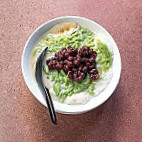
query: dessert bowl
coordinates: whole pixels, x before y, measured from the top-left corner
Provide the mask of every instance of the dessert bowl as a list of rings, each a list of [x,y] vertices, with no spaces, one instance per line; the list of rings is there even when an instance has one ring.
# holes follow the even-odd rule
[[[29,89],[39,102],[46,106],[45,96],[41,93],[31,71],[31,66],[30,68],[31,62],[31,57],[33,50],[38,42],[43,36],[48,31],[55,25],[64,22],[74,22],[78,24],[80,26],[89,30],[94,33],[95,33],[96,36],[100,38],[102,42],[103,42],[112,50],[113,56],[113,61],[111,67],[112,73],[112,77],[108,84],[107,85],[98,95],[94,95],[90,100],[83,104],[76,104],[74,105],[66,103],[62,103],[53,99],[53,102],[55,109],[56,112],[67,114],[78,114],[86,112],[95,108],[99,106],[107,100],[112,94],[117,86],[119,82],[121,71],[121,59],[119,51],[117,46],[113,38],[112,37],[103,27],[96,23],[90,20],[83,17],[73,16],[62,16],[64,17],[59,17],[51,20],[43,24],[35,30],[26,43],[25,46],[22,57],[22,64],[21,62],[22,67],[22,71],[24,79]]]

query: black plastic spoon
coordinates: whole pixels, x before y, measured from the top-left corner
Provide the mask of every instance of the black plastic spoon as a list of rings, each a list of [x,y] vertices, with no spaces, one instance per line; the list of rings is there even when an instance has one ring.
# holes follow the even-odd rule
[[[45,97],[46,101],[49,111],[52,122],[57,125],[57,120],[56,115],[53,104],[50,94],[48,89],[44,86],[42,78],[42,63],[45,53],[48,48],[47,46],[42,52],[38,58],[36,63],[36,67],[35,76],[39,87],[42,93]]]

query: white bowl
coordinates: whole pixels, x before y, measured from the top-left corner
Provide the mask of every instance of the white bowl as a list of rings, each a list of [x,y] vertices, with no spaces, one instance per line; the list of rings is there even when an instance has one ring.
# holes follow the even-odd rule
[[[26,43],[25,46],[22,57],[22,70],[23,76],[27,85],[29,89],[36,98],[45,106],[46,106],[46,102],[44,97],[37,86],[37,84],[33,78],[30,71],[30,57],[34,46],[43,34],[49,30],[52,26],[60,22],[66,22],[71,21],[76,22],[80,25],[96,33],[96,35],[101,35],[101,38],[103,35],[103,41],[109,46],[113,48],[114,57],[112,67],[113,71],[113,75],[112,79],[105,90],[98,95],[91,99],[87,104],[83,105],[69,105],[60,103],[56,101],[53,101],[55,109],[56,112],[68,114],[74,114],[83,113],[93,109],[99,106],[103,103],[111,96],[115,89],[119,81],[121,72],[121,59],[119,51],[117,46],[113,38],[112,37],[103,27],[96,23],[88,19],[82,17],[74,16],[65,16],[63,17],[59,17],[51,20],[43,24],[35,30]]]

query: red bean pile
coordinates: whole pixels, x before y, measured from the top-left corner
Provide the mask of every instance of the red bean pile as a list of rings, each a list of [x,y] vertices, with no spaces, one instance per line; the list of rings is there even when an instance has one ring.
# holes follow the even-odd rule
[[[83,46],[79,52],[77,49],[71,48],[71,46],[67,47],[69,48],[63,48],[55,54],[55,56],[50,59],[47,60],[46,63],[48,66],[49,70],[55,69],[59,70],[63,69],[66,74],[67,74],[69,78],[78,82],[80,82],[85,78],[87,73],[91,74],[90,75],[90,78],[91,80],[99,78],[99,74],[97,69],[96,68],[96,63],[95,58],[96,60],[97,53],[88,47],[87,46]]]

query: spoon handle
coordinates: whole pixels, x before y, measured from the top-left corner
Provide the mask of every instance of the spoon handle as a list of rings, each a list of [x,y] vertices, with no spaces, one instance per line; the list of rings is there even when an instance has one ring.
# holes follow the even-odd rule
[[[52,122],[57,125],[57,120],[55,112],[53,105],[53,104],[49,91],[45,86],[44,89],[44,90],[46,102],[48,106],[49,111]],[[47,96],[47,94],[48,94],[48,95]]]

